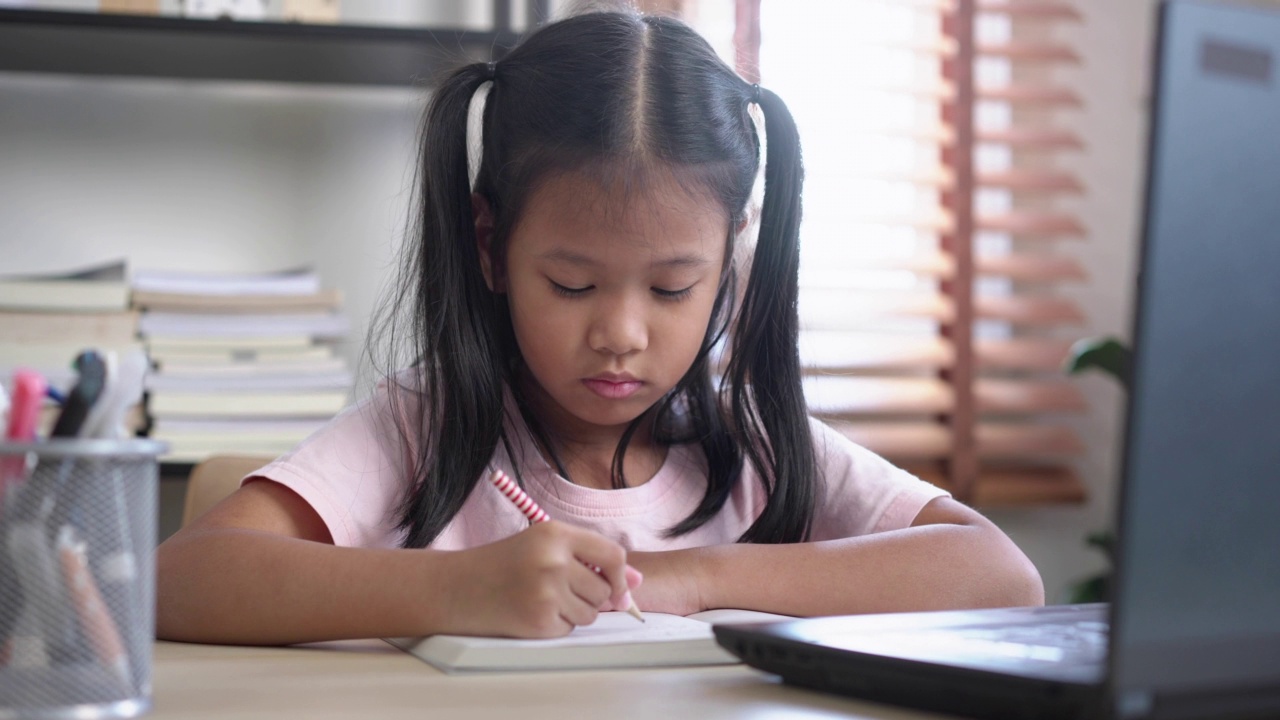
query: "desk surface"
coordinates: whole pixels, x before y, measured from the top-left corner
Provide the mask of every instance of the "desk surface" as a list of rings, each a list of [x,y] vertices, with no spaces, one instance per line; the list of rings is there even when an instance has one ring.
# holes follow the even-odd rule
[[[155,645],[153,711],[144,717],[157,720],[208,718],[231,720],[292,717],[323,718],[398,718],[465,717],[469,720],[538,720],[656,718],[664,720],[734,718],[749,720],[802,720],[864,718],[887,720],[924,720],[938,716],[882,706],[786,686],[769,676],[743,666],[448,676],[417,659],[376,640],[333,643],[297,648],[224,647],[161,642]]]

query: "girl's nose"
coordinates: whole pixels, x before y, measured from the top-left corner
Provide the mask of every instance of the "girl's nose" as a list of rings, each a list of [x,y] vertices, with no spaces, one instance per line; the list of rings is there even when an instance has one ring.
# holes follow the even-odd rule
[[[643,302],[624,295],[600,298],[589,331],[588,342],[591,348],[597,352],[620,356],[644,350],[648,342],[648,334]]]

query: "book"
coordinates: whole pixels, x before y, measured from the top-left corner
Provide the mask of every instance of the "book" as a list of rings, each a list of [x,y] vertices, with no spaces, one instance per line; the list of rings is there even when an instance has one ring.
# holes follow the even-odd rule
[[[99,11],[103,13],[119,13],[137,15],[160,15],[160,0],[99,0]]]
[[[277,456],[287,452],[328,422],[323,418],[301,419],[210,419],[162,418],[156,420],[151,427],[151,435],[164,440],[170,446],[161,459],[166,462],[198,462],[212,455],[227,454]]]
[[[170,359],[166,357],[153,358],[159,370],[152,374],[170,377],[195,377],[212,378],[235,377],[262,377],[284,373],[312,375],[347,372],[345,360],[325,355],[307,356],[296,358],[288,355],[260,357],[249,359],[237,359],[232,355]]]
[[[302,439],[321,428],[327,423],[327,419],[273,419],[239,420],[197,419],[170,418],[156,420],[152,427],[153,432],[160,432],[168,436],[199,437],[212,437],[236,435],[243,433],[262,435],[295,437]]]
[[[79,343],[64,339],[52,342],[9,342],[6,336],[0,343],[0,365],[15,366],[25,366],[40,370],[47,368],[71,368],[74,358],[83,350],[92,348],[101,352],[113,351],[120,355],[141,350],[143,346],[137,342],[111,343]]]
[[[168,447],[166,452],[159,456],[160,462],[175,463],[196,463],[215,455],[254,455],[266,457],[277,457],[290,451],[304,439],[262,441],[234,440],[219,442],[205,442],[176,438],[163,437],[163,441]]]
[[[85,347],[127,344],[135,341],[138,329],[139,313],[132,311],[58,313],[54,312],[22,312],[0,311],[0,336],[6,343],[50,343],[78,341]]]
[[[351,325],[341,309],[341,292],[321,289],[318,275],[308,267],[284,272],[249,274],[140,271],[133,274],[133,309],[140,311],[139,330],[155,369],[146,380],[150,436],[169,443],[169,450],[161,459],[168,462],[196,462],[216,453],[275,455],[286,452],[345,407],[354,380],[346,362],[327,341],[345,337]]]
[[[0,309],[48,312],[87,312],[123,310],[129,306],[129,291],[127,285],[101,282],[55,281],[22,281],[0,280]]]
[[[346,362],[334,357],[332,346],[314,341],[308,336],[267,336],[256,338],[185,337],[148,336],[146,344],[151,358],[155,364],[163,369],[178,365],[197,366],[211,366],[267,364],[290,365],[333,369],[333,362],[338,360],[344,368]]]
[[[174,369],[198,372],[200,368],[209,369],[236,366],[259,366],[265,368],[286,368],[291,367],[319,372],[347,367],[342,358],[335,358],[329,348],[318,346],[299,352],[290,350],[278,352],[273,351],[245,352],[236,350],[155,354],[151,354],[154,365],[166,371]]]
[[[130,300],[130,287],[126,279],[127,268],[124,261],[113,262],[68,272],[0,277],[0,309],[12,311],[53,312],[106,312],[127,310]]]
[[[213,391],[207,392],[175,392],[155,393],[150,396],[148,409],[153,418],[187,417],[196,418],[306,417],[329,417],[341,411],[346,404],[348,391],[340,390],[289,393],[256,391],[240,392]]]
[[[206,336],[194,337],[186,336],[178,337],[159,334],[148,334],[146,345],[153,355],[174,352],[199,352],[212,350],[221,351],[228,349],[250,352],[265,350],[281,350],[286,349],[301,350],[311,347],[314,341],[306,334],[292,335],[280,335],[261,337],[231,336]]]
[[[336,371],[324,373],[309,373],[285,372],[253,375],[173,374],[166,372],[158,372],[148,375],[145,381],[146,389],[150,391],[178,392],[249,391],[279,392],[299,390],[309,391],[318,390],[340,390],[344,392],[353,385],[352,374],[343,368]]]
[[[292,336],[306,335],[315,338],[343,338],[349,330],[349,322],[344,314],[330,312],[267,314],[203,314],[170,312],[147,312],[142,314],[139,324],[140,331],[144,336],[167,335],[177,337],[200,337],[238,335],[253,337]]]
[[[133,273],[132,285],[134,292],[211,295],[314,295],[321,292],[319,276],[312,270],[304,267],[273,273],[241,274],[217,273],[219,274],[139,269]]]
[[[327,290],[312,294],[300,295],[262,294],[244,295],[168,293],[134,290],[132,297],[133,306],[144,310],[162,312],[219,313],[227,314],[280,313],[315,311],[337,311],[341,304],[341,293],[336,290]]]
[[[521,639],[448,635],[436,635],[423,638],[387,638],[387,642],[447,673],[531,671],[658,667],[728,664],[740,662],[735,656],[717,645],[711,627],[717,623],[745,623],[786,621],[793,617],[747,610],[719,609],[683,616],[645,611],[643,624],[623,612],[602,612],[592,625],[578,627],[564,637],[548,639]]]

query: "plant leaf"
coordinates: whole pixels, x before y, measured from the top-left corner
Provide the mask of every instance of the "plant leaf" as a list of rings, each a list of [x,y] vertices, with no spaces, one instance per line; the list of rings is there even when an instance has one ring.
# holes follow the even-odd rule
[[[1104,602],[1109,600],[1110,590],[1110,575],[1100,575],[1082,581],[1074,585],[1070,590],[1068,602],[1074,604]]]
[[[1107,556],[1110,561],[1114,562],[1115,539],[1111,532],[1107,531],[1097,531],[1089,534],[1086,538],[1086,544],[1101,551]]]
[[[1078,374],[1089,369],[1097,369],[1116,378],[1127,391],[1130,383],[1131,363],[1131,352],[1128,347],[1115,338],[1086,338],[1078,341],[1072,345],[1069,355],[1064,364],[1064,369],[1071,374]]]

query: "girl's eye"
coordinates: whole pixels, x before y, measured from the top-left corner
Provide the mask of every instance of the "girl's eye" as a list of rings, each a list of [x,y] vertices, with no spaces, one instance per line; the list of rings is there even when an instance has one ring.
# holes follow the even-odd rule
[[[668,290],[660,288],[652,288],[653,292],[664,299],[675,301],[682,300],[688,297],[692,294],[693,285],[677,290]]]
[[[590,290],[593,286],[589,286],[578,288],[567,287],[553,281],[550,281],[553,291],[557,294],[566,297],[578,297]]]

